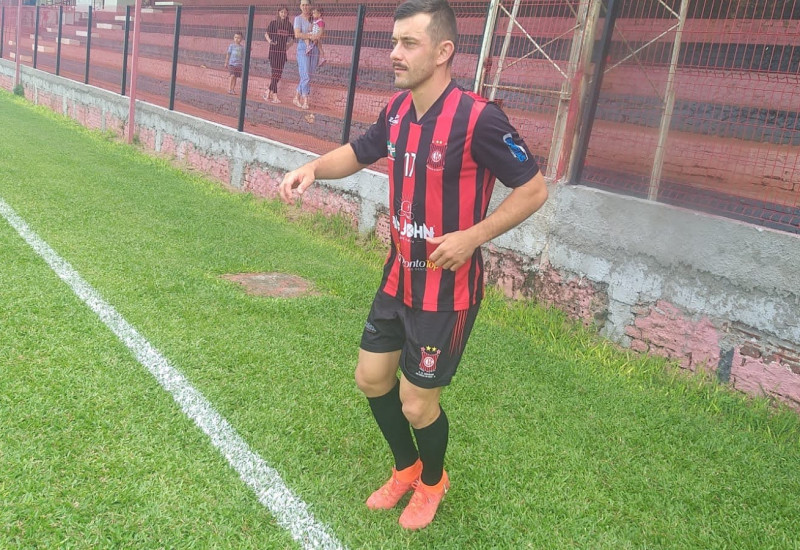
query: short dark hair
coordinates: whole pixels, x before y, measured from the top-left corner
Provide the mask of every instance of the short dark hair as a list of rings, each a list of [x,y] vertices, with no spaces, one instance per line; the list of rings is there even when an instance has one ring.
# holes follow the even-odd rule
[[[393,20],[396,21],[409,18],[421,13],[431,14],[431,19],[427,31],[432,40],[437,44],[448,39],[456,45],[458,34],[455,14],[447,0],[408,0],[397,6]]]

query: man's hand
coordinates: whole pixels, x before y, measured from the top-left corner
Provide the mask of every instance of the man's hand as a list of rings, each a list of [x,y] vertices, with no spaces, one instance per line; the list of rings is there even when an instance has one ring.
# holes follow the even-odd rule
[[[315,182],[315,170],[310,164],[306,164],[295,170],[287,173],[284,177],[279,187],[279,194],[281,199],[285,202],[289,204],[294,202],[293,190],[296,190],[296,195],[302,195],[306,190],[310,186]]]
[[[284,177],[279,187],[279,196],[285,202],[291,204],[297,196],[292,192],[296,189],[296,195],[300,196],[317,180],[340,179],[351,175],[367,166],[359,163],[350,144],[345,144],[306,164],[297,169],[287,173]]]
[[[439,246],[429,255],[429,260],[442,269],[447,269],[455,271],[465,264],[472,256],[479,243],[476,242],[467,231],[455,231],[457,232],[448,233],[441,236],[427,239],[428,244]]]

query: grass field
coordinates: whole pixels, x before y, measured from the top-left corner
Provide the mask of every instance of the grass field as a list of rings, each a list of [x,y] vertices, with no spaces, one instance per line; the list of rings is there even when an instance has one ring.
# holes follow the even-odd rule
[[[447,466],[453,484],[433,525],[420,533],[405,533],[397,524],[398,511],[371,513],[362,502],[387,476],[391,460],[352,376],[361,329],[380,274],[384,246],[353,234],[343,222],[299,215],[282,205],[224,191],[219,185],[184,173],[0,91],[0,197],[201,392],[342,545],[354,548],[797,548],[800,511],[800,422],[796,415],[744,397],[698,377],[688,377],[658,360],[639,358],[611,347],[553,311],[527,303],[510,303],[490,291],[457,376],[442,400],[452,426]],[[204,434],[114,334],[55,273],[8,222],[0,217],[0,548],[300,548]],[[294,299],[252,297],[221,275],[271,270],[296,274],[312,280],[320,295]]]

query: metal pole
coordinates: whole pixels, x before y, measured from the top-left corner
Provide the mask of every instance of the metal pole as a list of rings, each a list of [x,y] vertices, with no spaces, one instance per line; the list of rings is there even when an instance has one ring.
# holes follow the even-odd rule
[[[552,140],[547,165],[550,177],[557,181],[566,173],[566,164],[571,145],[580,99],[579,89],[582,78],[581,55],[585,47],[593,47],[594,41],[593,25],[587,24],[589,11],[592,0],[580,0],[576,18],[576,27],[573,34],[567,70],[567,76],[562,83],[560,93]]]
[[[174,39],[173,46],[172,67],[170,84],[169,109],[173,111],[176,86],[178,59],[180,30],[182,6],[176,6],[175,22]]]
[[[22,0],[18,0],[15,45],[15,87],[20,84],[20,35],[22,4]]]
[[[494,100],[505,60],[508,50],[514,25],[519,8],[520,0],[514,0],[514,4],[512,10],[509,21],[506,34],[498,61],[497,69],[489,96],[489,100]]]
[[[61,55],[62,37],[63,15],[63,5],[59,5],[58,28],[57,34],[56,57],[56,70],[55,72],[56,76],[60,75],[60,61]]]
[[[3,52],[5,39],[4,35],[5,23],[5,5],[0,6],[0,59],[4,58],[3,57]]]
[[[89,85],[90,61],[91,42],[92,32],[93,6],[88,6],[87,33],[86,53],[85,68],[85,74],[84,83]]]
[[[133,143],[135,123],[135,107],[137,86],[139,46],[139,42],[141,27],[141,18],[142,0],[136,0],[135,6],[134,25],[134,31],[131,66],[132,64],[128,122],[127,143]]]
[[[675,87],[674,78],[679,59],[682,40],[682,34],[688,11],[689,0],[682,0],[680,9],[679,20],[675,38],[665,91],[666,99],[665,109],[661,120],[658,143],[656,148],[652,173],[648,191],[648,200],[657,200],[664,159],[666,142],[673,113],[675,100]]]
[[[252,39],[254,20],[255,6],[251,5],[248,9],[248,19],[246,45],[241,87],[241,94],[239,110],[238,131],[242,132],[244,128],[247,92],[249,76],[249,69],[251,54]]]
[[[599,57],[596,62],[594,72],[587,97],[587,106],[583,109],[579,129],[580,134],[577,141],[574,159],[571,166],[571,171],[569,179],[570,183],[579,183],[582,173],[588,149],[588,143],[590,138],[602,81],[604,75],[607,57],[620,5],[616,0],[609,0],[602,36],[599,44],[600,48]]]
[[[493,40],[499,9],[500,0],[491,0],[488,5],[487,20],[484,31],[480,53],[476,70],[475,83],[473,91],[479,95],[483,95],[484,72],[487,59],[491,56],[491,45]]]
[[[40,5],[37,5],[35,15],[34,41],[33,58],[33,69],[37,68],[38,54],[39,23],[40,21]]]
[[[349,141],[353,112],[358,70],[360,61],[360,55],[366,8],[365,4],[359,4],[357,14],[357,25],[355,30],[354,47],[352,52],[349,83],[348,88],[345,110],[341,141],[342,145]]]
[[[126,93],[128,60],[129,42],[129,31],[131,19],[130,15],[131,11],[131,5],[126,6],[123,46],[122,72],[121,79],[121,91],[120,93],[123,97]]]

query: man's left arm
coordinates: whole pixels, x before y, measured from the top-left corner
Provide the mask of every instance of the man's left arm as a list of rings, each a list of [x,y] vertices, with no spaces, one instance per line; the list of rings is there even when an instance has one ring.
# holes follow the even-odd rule
[[[514,188],[495,210],[481,222],[465,230],[453,232],[435,238],[427,239],[429,243],[439,245],[429,258],[438,267],[455,271],[471,258],[476,248],[517,226],[534,213],[544,204],[548,196],[547,185],[540,170],[536,175],[524,184]]]

